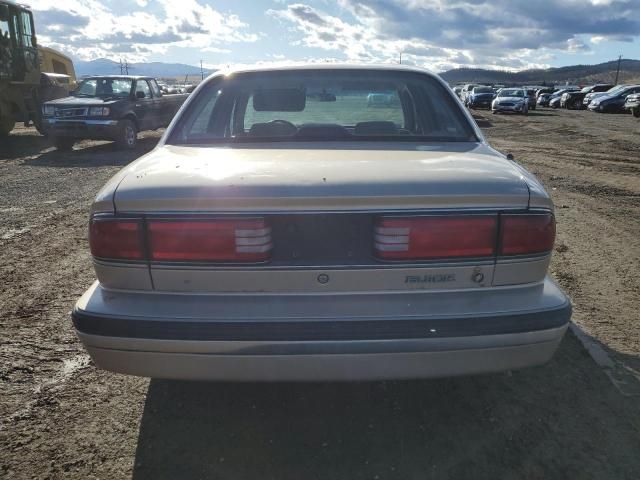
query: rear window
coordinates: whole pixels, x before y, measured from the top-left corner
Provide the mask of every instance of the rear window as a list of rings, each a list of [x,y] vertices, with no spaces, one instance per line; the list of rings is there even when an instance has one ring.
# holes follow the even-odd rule
[[[343,69],[339,70],[298,70],[243,73],[212,79],[190,103],[170,135],[168,143],[176,144],[264,142],[275,141],[366,141],[393,140],[414,142],[443,141],[462,142],[478,141],[473,129],[449,91],[437,81],[429,76],[411,72],[394,72]]]

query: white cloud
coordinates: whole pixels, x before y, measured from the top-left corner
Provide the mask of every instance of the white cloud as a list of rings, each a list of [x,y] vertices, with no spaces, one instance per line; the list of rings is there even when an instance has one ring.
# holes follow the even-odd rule
[[[294,31],[301,36],[300,45],[334,52],[348,61],[386,63],[399,61],[401,53],[403,63],[409,63],[440,71],[452,68],[474,65],[512,69],[542,67],[546,64],[531,61],[531,51],[524,49],[514,50],[496,57],[485,51],[462,47],[449,46],[443,47],[418,36],[401,36],[388,34],[377,25],[378,20],[361,20],[350,23],[337,17],[329,15],[309,5],[299,3],[288,5],[286,9],[268,10],[268,14],[289,24]],[[446,30],[441,33],[448,38],[453,46],[457,39],[465,33],[457,30]],[[495,38],[510,36],[514,33],[507,29],[496,29],[489,34]],[[366,6],[359,11],[365,11],[367,15],[374,15],[373,10]],[[520,35],[533,35],[538,33],[532,29],[528,34],[526,30],[521,30]]]
[[[136,5],[143,7],[148,5],[148,0],[137,0],[126,13],[109,7],[109,3],[92,0],[65,0],[64,11],[59,8],[59,1],[49,0],[33,0],[32,4],[42,42],[84,60],[102,57],[116,59],[124,57],[131,61],[142,61],[154,55],[166,53],[170,47],[185,47],[196,48],[209,52],[226,53],[230,51],[223,46],[239,42],[255,42],[259,37],[258,33],[250,31],[249,25],[233,14],[222,13],[196,0],[159,0],[152,9],[136,10]]]

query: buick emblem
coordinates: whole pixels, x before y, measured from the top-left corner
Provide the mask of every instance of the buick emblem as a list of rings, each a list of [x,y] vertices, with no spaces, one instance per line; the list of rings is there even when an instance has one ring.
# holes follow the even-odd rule
[[[319,276],[318,274],[317,281],[321,284],[325,284],[329,282],[329,276],[325,274],[320,274]]]

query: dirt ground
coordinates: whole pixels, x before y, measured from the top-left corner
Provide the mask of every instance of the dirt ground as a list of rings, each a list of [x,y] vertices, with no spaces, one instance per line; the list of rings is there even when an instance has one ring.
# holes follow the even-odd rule
[[[100,478],[331,479],[420,479],[431,478],[518,479],[640,479],[640,390],[636,379],[640,366],[640,124],[630,116],[544,110],[522,117],[479,114],[477,120],[493,144],[535,172],[548,188],[557,206],[558,238],[551,271],[574,300],[574,321],[605,348],[615,363],[612,369],[598,367],[573,334],[568,334],[553,361],[545,366],[497,375],[424,381],[341,384],[212,384],[140,379],[95,370],[74,335],[69,316],[74,301],[94,281],[86,236],[88,206],[100,186],[122,166],[153,147],[160,134],[146,133],[135,153],[123,154],[100,142],[83,142],[71,153],[59,154],[31,129],[18,129],[0,151],[0,478]]]

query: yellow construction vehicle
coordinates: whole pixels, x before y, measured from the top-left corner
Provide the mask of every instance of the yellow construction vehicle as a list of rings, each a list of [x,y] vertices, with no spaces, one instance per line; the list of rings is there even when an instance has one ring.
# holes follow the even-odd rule
[[[23,122],[27,126],[33,123],[41,132],[41,102],[64,96],[75,86],[75,72],[70,58],[52,49],[38,46],[32,12],[27,6],[15,3],[11,0],[0,0],[0,136],[6,136],[14,127],[16,122]],[[56,74],[51,76],[44,75],[47,73]]]

